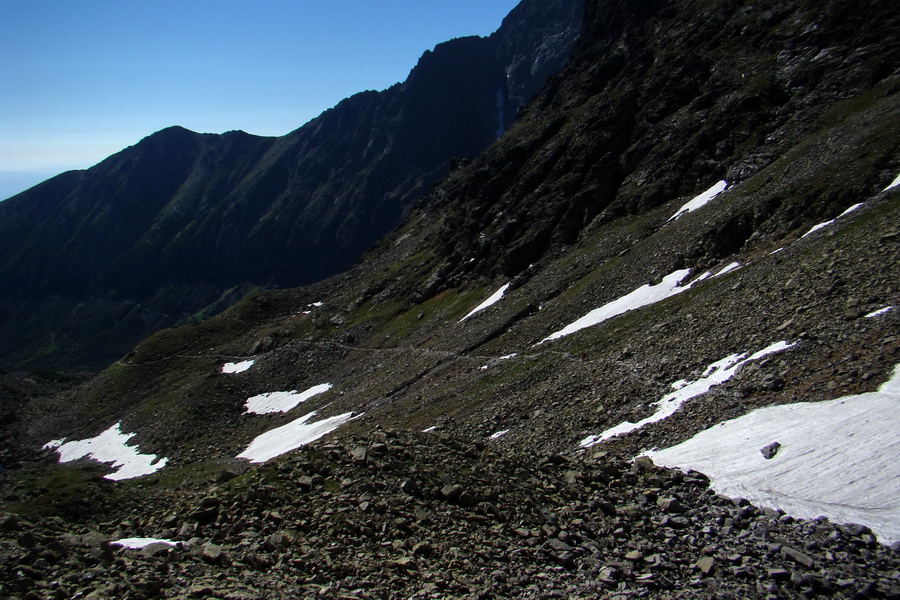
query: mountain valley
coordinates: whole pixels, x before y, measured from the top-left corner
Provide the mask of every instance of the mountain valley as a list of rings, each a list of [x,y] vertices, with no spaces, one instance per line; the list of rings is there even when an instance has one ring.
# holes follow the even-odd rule
[[[898,364],[900,360],[900,45],[900,8],[888,2],[585,0],[582,30],[567,62],[523,109],[481,153],[452,161],[445,176],[418,180],[405,204],[354,266],[308,285],[236,293],[241,299],[210,316],[158,331],[97,373],[4,372],[0,525],[0,594],[15,598],[900,598],[900,468]],[[238,132],[211,139],[174,128],[146,139],[170,156],[169,138],[188,138],[208,161],[221,160],[226,137],[236,141],[226,174],[239,180],[289,139],[250,140]],[[233,215],[220,223],[241,228],[259,219]],[[294,223],[299,207],[285,207],[281,216]],[[284,256],[286,269],[302,261],[302,253]]]

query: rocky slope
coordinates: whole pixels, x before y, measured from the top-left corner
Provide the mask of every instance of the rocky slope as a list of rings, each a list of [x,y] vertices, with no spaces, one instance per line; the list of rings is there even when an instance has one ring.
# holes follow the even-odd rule
[[[788,516],[709,494],[704,476],[633,465],[605,456],[578,458],[511,459],[483,443],[465,443],[439,435],[383,431],[298,453],[292,459],[234,479],[224,470],[217,484],[190,495],[161,492],[152,515],[147,506],[119,512],[121,520],[75,526],[58,521],[0,517],[6,562],[0,581],[9,596],[116,598],[466,598],[735,597],[881,597],[900,593],[896,577],[900,558],[862,527],[795,521]],[[109,542],[149,533],[174,542],[130,550]],[[106,501],[123,502],[119,493]]]
[[[261,138],[237,131],[221,135],[199,134],[175,127],[156,133],[89,170],[64,174],[0,204],[0,277],[8,283],[0,291],[0,363],[7,368],[103,368],[151,332],[196,316],[212,315],[254,289],[307,284],[348,269],[376,240],[396,226],[408,207],[447,170],[449,160],[478,154],[512,123],[523,105],[564,62],[578,33],[583,14],[581,0],[524,1],[492,36],[454,39],[425,53],[406,81],[381,92],[367,91],[349,98],[296,131],[280,138]]]
[[[704,475],[659,469],[635,457],[646,449],[671,447],[718,423],[763,407],[827,401],[876,391],[899,363],[900,187],[889,187],[900,172],[900,78],[896,45],[886,43],[900,24],[900,10],[887,2],[648,2],[590,0],[583,34],[568,63],[505,135],[475,159],[461,162],[353,270],[311,286],[252,295],[214,318],[155,334],[98,376],[54,395],[30,395],[5,430],[17,467],[3,476],[5,585],[12,596],[73,594],[102,586],[97,596],[651,598],[897,598],[899,564],[889,527],[803,519],[715,494]],[[58,465],[47,441],[88,439],[119,423],[141,450],[169,460],[152,475],[114,483],[99,478],[110,469],[85,461]],[[259,435],[301,420],[316,424],[351,415],[325,438],[260,465],[238,458]],[[821,458],[830,475],[872,480],[864,456],[897,455],[895,436],[882,434]],[[248,414],[244,403],[260,394],[327,384],[332,387],[284,413]],[[791,467],[790,442],[765,438],[747,459]],[[160,536],[182,544],[174,549],[116,550],[108,542],[126,536]],[[664,400],[680,389],[694,393],[666,419],[652,420]],[[585,443],[622,422],[648,424],[588,448]],[[564,335],[579,318],[599,314],[607,320]],[[721,180],[728,186],[703,206],[696,198]],[[773,441],[786,446],[770,460],[759,453]],[[223,364],[254,362],[243,372],[224,373]],[[898,413],[887,410],[868,419],[891,424]],[[899,517],[891,504],[871,508]],[[850,425],[834,423],[834,437]]]

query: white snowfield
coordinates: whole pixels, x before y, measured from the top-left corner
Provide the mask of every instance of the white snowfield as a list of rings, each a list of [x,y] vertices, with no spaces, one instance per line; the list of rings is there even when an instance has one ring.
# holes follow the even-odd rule
[[[245,403],[245,413],[256,414],[266,414],[276,412],[288,412],[301,403],[306,401],[315,396],[328,391],[334,386],[330,383],[326,383],[314,386],[302,392],[293,391],[264,393],[247,399]]]
[[[889,306],[876,310],[865,315],[865,318],[874,318],[885,314],[893,310],[894,306]]]
[[[597,325],[607,320],[632,310],[656,303],[687,290],[704,276],[686,285],[681,285],[682,280],[689,275],[691,269],[681,269],[668,275],[657,285],[646,284],[628,294],[608,303],[603,306],[592,311],[558,331],[541,340],[540,344],[567,336],[583,329]]]
[[[223,365],[220,371],[225,374],[234,374],[244,372],[251,368],[255,364],[255,360],[248,360],[236,363],[230,362]]]
[[[132,549],[140,549],[153,544],[164,544],[173,547],[177,545],[177,542],[171,540],[165,539],[142,537],[136,537],[134,538],[125,538],[110,542],[113,545],[117,545]]]
[[[838,219],[858,209],[863,206],[863,203],[857,203],[847,209],[837,217],[828,221],[818,224],[812,227],[808,232],[803,235],[800,239],[802,239],[814,233],[815,232],[832,224]]]
[[[892,181],[893,182],[881,191],[887,191],[895,187],[900,186],[900,175],[899,175]]]
[[[483,302],[477,306],[460,320],[457,323],[461,323],[481,311],[491,306],[501,300],[510,286],[509,282],[495,292]]]
[[[718,277],[727,273],[734,271],[742,267],[742,264],[736,261],[727,265],[715,274],[714,277]]]
[[[684,205],[671,217],[667,221],[667,223],[675,220],[688,213],[698,209],[704,206],[724,191],[728,185],[727,181],[722,180],[713,185],[712,187],[692,199]]]
[[[647,284],[631,292],[592,311],[560,330],[541,340],[535,346],[570,335],[583,329],[601,324],[605,321],[630,311],[645,307],[659,302],[688,290],[695,284],[711,277],[715,278],[742,268],[741,262],[732,262],[715,273],[705,272],[689,283],[683,284],[684,280],[689,276],[690,269],[682,269],[669,274],[658,284],[654,285]]]
[[[346,413],[314,422],[308,423],[318,412],[313,411],[283,426],[273,429],[258,436],[251,443],[237,458],[244,458],[253,463],[262,463],[314,441],[336,429],[354,418],[352,411]]]
[[[121,423],[117,423],[94,438],[73,441],[55,440],[44,445],[44,449],[54,449],[58,452],[60,463],[69,462],[86,457],[102,463],[111,463],[115,471],[103,477],[115,481],[151,474],[164,467],[167,462],[166,458],[157,459],[155,454],[141,454],[136,447],[126,444],[135,433],[123,433],[120,428]]]
[[[639,429],[651,423],[662,421],[677,412],[684,403],[707,392],[713,387],[721,384],[732,378],[744,364],[760,359],[771,354],[783,351],[795,345],[784,341],[779,341],[749,356],[745,354],[733,354],[709,365],[700,379],[690,382],[682,380],[671,384],[675,391],[671,392],[655,403],[658,408],[655,413],[635,423],[626,421],[607,430],[598,435],[588,436],[579,443],[582,448],[589,448],[615,436],[626,434]]]
[[[674,447],[646,453],[659,465],[699,471],[707,475],[715,492],[732,497],[742,497],[759,506],[780,509],[797,518],[811,519],[823,516],[836,523],[859,523],[869,526],[884,544],[900,541],[900,388],[900,365],[896,365],[891,378],[876,391],[823,402],[799,403],[758,409],[742,417],[717,425]],[[781,446],[774,458],[766,460],[759,450],[774,442],[779,442]]]

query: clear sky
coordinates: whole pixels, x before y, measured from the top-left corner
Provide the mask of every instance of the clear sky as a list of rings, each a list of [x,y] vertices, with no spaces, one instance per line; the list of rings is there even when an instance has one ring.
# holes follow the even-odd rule
[[[199,132],[221,132],[238,128],[259,135],[282,135],[298,127],[351,94],[368,89],[380,90],[405,79],[421,54],[444,40],[467,35],[490,35],[519,0],[187,0],[0,0],[0,173],[20,171],[54,173],[73,168],[85,168],[167,126],[180,125]]]

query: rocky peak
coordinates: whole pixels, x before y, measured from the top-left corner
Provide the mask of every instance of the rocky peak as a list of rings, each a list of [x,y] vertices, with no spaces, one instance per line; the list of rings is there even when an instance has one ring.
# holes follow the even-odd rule
[[[55,179],[0,206],[0,231],[7,234],[0,244],[0,276],[10,284],[0,291],[0,360],[10,365],[64,368],[105,365],[149,332],[222,307],[248,289],[309,284],[347,269],[382,236],[396,226],[412,204],[446,172],[451,159],[473,156],[493,142],[513,121],[522,103],[566,57],[582,17],[578,1],[541,5],[530,1],[491,38],[470,37],[449,41],[424,54],[406,81],[381,92],[365,92],[351,97],[294,132],[280,138],[262,138],[235,131],[220,135],[194,133],[180,127],[166,128],[80,174]],[[98,323],[110,336],[99,345],[90,333]],[[64,352],[51,340],[60,335],[71,340]],[[541,66],[524,71],[508,62]],[[113,327],[125,313],[130,323]],[[510,104],[510,90],[522,97]],[[79,315],[92,314],[90,327]],[[37,219],[36,210],[50,217]]]
[[[505,67],[504,95],[508,103],[505,126],[511,125],[519,111],[540,89],[548,77],[559,70],[568,59],[572,47],[580,35],[584,5],[583,0],[526,0],[513,9],[503,22],[502,26],[491,37],[496,49],[499,64]]]

